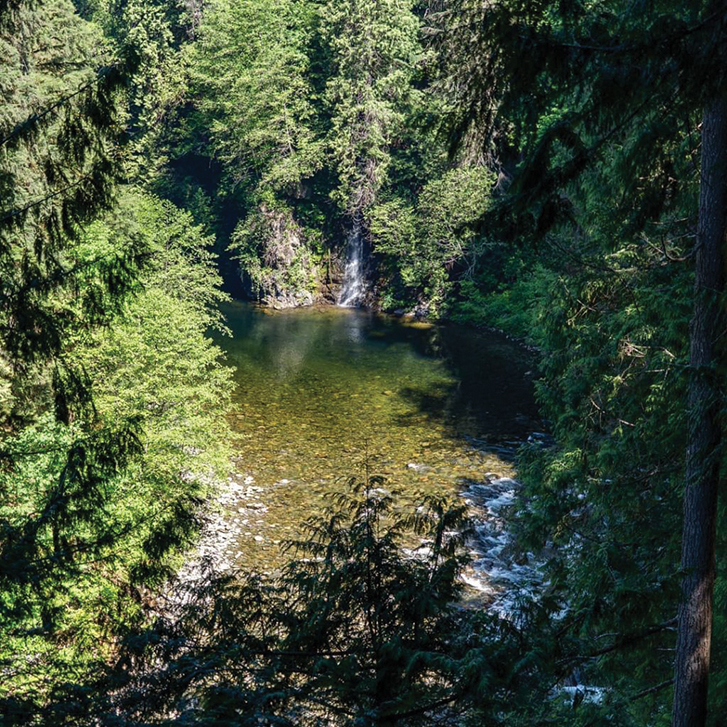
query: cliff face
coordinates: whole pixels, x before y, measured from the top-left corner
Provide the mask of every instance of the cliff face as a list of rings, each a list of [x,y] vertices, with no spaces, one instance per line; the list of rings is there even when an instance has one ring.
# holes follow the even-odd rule
[[[235,232],[233,242],[241,267],[243,281],[247,283],[251,297],[256,298],[261,302],[275,308],[285,308],[312,305],[320,298],[322,281],[321,262],[311,249],[304,230],[295,220],[289,208],[271,208],[262,203],[257,211],[246,220]]]

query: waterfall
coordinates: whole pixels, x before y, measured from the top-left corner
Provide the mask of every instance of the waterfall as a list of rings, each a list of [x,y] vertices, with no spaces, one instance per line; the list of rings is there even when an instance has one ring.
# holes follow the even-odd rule
[[[337,304],[343,307],[355,307],[361,303],[365,292],[364,269],[364,238],[360,219],[356,216],[348,236],[346,250],[346,262],[342,287],[338,297]]]

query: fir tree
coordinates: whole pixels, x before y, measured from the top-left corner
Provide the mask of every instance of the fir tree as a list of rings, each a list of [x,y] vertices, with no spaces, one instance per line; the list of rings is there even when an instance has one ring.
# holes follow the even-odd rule
[[[53,304],[53,297],[67,290],[79,295],[79,310],[89,320],[102,320],[132,284],[144,250],[137,249],[92,263],[96,268],[98,285],[80,292],[76,282],[86,273],[63,257],[86,224],[111,205],[113,189],[120,179],[118,95],[125,78],[124,62],[94,58],[94,45],[100,42],[90,26],[76,17],[71,3],[6,6],[0,16],[5,94],[0,142],[4,155],[0,179],[3,207],[0,216],[0,261],[5,287],[2,300],[4,354],[19,362],[57,355],[62,345],[64,328],[75,318],[70,310],[63,316]]]
[[[0,299],[0,350],[3,378],[0,489],[0,658],[3,664],[0,713],[9,724],[41,724],[52,694],[66,682],[75,694],[59,708],[58,722],[67,722],[75,709],[84,673],[108,658],[118,633],[139,618],[140,586],[166,577],[173,554],[197,532],[196,512],[215,465],[227,459],[216,406],[223,406],[228,383],[216,348],[203,337],[207,327],[220,321],[208,308],[220,298],[205,239],[167,207],[154,227],[142,212],[146,205],[138,200],[131,214],[111,216],[123,173],[122,91],[133,64],[107,56],[96,27],[78,17],[68,2],[20,2],[0,8],[0,68],[6,101],[0,119],[2,207],[0,214],[0,267],[4,284]],[[187,385],[181,390],[162,375],[172,355],[187,367],[175,372]],[[191,462],[185,446],[198,451],[194,477],[183,477]],[[143,279],[151,289],[130,308]],[[120,382],[134,364],[134,387]],[[196,414],[181,409],[184,401],[194,402]],[[121,315],[132,314],[124,329]]]
[[[323,165],[323,151],[312,83],[308,50],[314,28],[315,16],[311,3],[285,0],[250,2],[221,0],[208,7],[192,60],[192,79],[202,124],[211,138],[214,158],[223,163],[224,174],[218,191],[232,203],[241,218],[232,236],[232,249],[250,286],[251,293],[272,304],[287,298],[299,303],[312,302],[311,290],[316,288],[315,260],[320,232],[306,229],[304,218],[312,196],[312,179]]]
[[[131,639],[132,655],[98,692],[112,694],[110,709],[123,720],[172,724],[169,715],[200,725],[253,725],[263,723],[286,725],[458,725],[467,715],[501,724],[500,713],[514,693],[515,681],[505,665],[521,654],[515,630],[456,604],[462,585],[457,576],[468,558],[463,550],[464,508],[433,497],[411,513],[400,512],[380,476],[350,480],[350,489],[328,513],[307,523],[302,539],[287,544],[291,559],[280,573],[267,576],[249,573],[226,578],[208,577],[192,587],[182,612]],[[408,555],[402,548],[418,536],[427,545]]]
[[[328,136],[332,159],[337,169],[339,181],[335,194],[336,200],[350,218],[360,216],[371,208],[387,179],[392,150],[402,133],[407,112],[414,90],[411,84],[419,54],[418,38],[419,22],[413,12],[411,3],[400,0],[385,1],[353,0],[344,2],[329,2],[321,9],[323,37],[330,49],[331,75],[327,83],[326,96],[330,109],[330,131]]]
[[[716,493],[721,435],[717,417],[721,388],[714,376],[718,364],[717,341],[721,317],[724,223],[723,183],[717,152],[723,142],[719,100],[723,92],[724,8],[717,4],[700,3],[679,9],[667,2],[644,8],[620,3],[581,4],[500,2],[485,6],[467,2],[452,6],[450,42],[460,44],[460,70],[453,85],[463,108],[457,137],[462,138],[472,121],[490,131],[510,125],[525,156],[509,191],[507,212],[518,211],[517,235],[542,238],[559,226],[571,228],[581,244],[572,245],[577,263],[586,258],[601,274],[590,272],[590,295],[565,307],[580,308],[582,316],[604,317],[600,308],[631,297],[626,290],[613,299],[595,286],[618,269],[613,249],[619,238],[631,241],[631,251],[655,238],[663,240],[662,265],[676,266],[678,258],[667,248],[690,236],[689,223],[697,219],[694,189],[699,185],[701,198],[695,245],[685,251],[696,258],[694,312],[692,316],[689,399],[681,401],[675,419],[687,451],[685,508],[682,545],[683,593],[680,610],[673,725],[705,724],[717,508]],[[551,398],[552,409],[564,418],[556,432],[579,431],[587,439],[572,443],[572,470],[564,469],[556,476],[564,495],[577,483],[594,505],[599,493],[590,485],[567,478],[582,470],[612,493],[603,503],[604,528],[587,531],[606,547],[627,547],[618,530],[636,511],[618,511],[621,492],[648,499],[682,475],[683,458],[666,467],[668,448],[662,458],[638,443],[652,438],[649,428],[658,427],[644,409],[633,419],[587,390],[601,361],[581,357],[580,383],[573,379],[568,400]],[[617,175],[606,183],[621,192],[608,220],[586,216],[578,203],[587,198],[590,212],[600,190],[590,186],[604,166]],[[630,438],[618,429],[634,429],[642,470],[646,457],[657,464],[651,476],[633,471],[616,490],[617,453]],[[596,418],[614,423],[607,440],[592,439],[602,427],[576,425],[574,402],[586,409],[589,398]],[[551,329],[562,345],[573,338],[590,350],[589,337],[600,335],[596,327],[569,333],[576,319],[561,320]],[[701,177],[695,180],[696,162],[690,156],[696,113],[703,108]],[[573,505],[552,508],[568,520],[594,522],[592,509]],[[668,617],[624,638],[616,649],[642,643],[636,634],[662,632],[674,621]],[[621,594],[629,564],[621,561],[607,590]],[[663,509],[662,518],[674,518],[673,499],[658,495],[650,507]],[[663,401],[661,411],[672,412],[685,384],[677,384]],[[671,563],[663,578],[676,575],[672,540],[656,554],[671,553]],[[614,234],[600,259],[590,243]],[[600,469],[592,456],[611,448],[611,461]],[[546,521],[551,501],[542,499],[534,507]],[[684,286],[681,274],[671,288],[677,296]],[[646,695],[651,695],[671,685],[667,678]],[[609,569],[620,562],[615,553],[607,559]],[[659,608],[674,609],[673,595]],[[549,381],[562,380],[562,364]],[[642,353],[662,346],[656,338]],[[677,336],[679,358],[686,337]],[[560,359],[576,358],[561,347]],[[661,370],[679,372],[671,365]]]

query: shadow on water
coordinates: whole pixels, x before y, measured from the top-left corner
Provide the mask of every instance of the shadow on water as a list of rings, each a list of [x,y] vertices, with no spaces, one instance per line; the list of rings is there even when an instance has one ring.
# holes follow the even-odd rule
[[[344,488],[346,476],[360,473],[364,458],[411,502],[427,492],[461,492],[461,481],[481,479],[486,471],[512,475],[508,458],[487,445],[520,440],[539,427],[527,352],[503,337],[454,326],[438,326],[390,318],[365,311],[330,307],[274,312],[235,302],[224,309],[234,337],[220,341],[236,371],[237,388],[231,417],[240,464],[240,478],[249,484],[233,514],[241,563],[270,558],[278,540],[293,536],[299,524],[330,502],[331,494]],[[257,500],[253,509],[246,500]]]
[[[407,402],[413,405],[414,409],[396,417],[396,424],[400,426],[408,426],[415,422],[422,415],[431,420],[444,422],[450,419],[456,405],[456,389],[458,388],[456,384],[439,384],[428,389],[409,387],[399,390],[398,394]]]

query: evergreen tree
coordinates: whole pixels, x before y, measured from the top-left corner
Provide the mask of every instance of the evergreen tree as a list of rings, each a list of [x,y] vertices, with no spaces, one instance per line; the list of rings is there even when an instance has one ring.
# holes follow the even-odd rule
[[[1,141],[4,151],[2,171],[3,209],[0,218],[0,262],[4,284],[1,307],[2,325],[1,345],[10,396],[5,412],[6,432],[11,432],[39,406],[54,404],[57,418],[67,423],[91,409],[86,377],[68,361],[66,345],[73,330],[109,320],[133,286],[145,249],[134,242],[97,257],[79,258],[75,251],[83,226],[111,204],[112,191],[119,176],[117,137],[116,97],[124,76],[119,64],[96,68],[92,48],[99,38],[75,14],[70,3],[37,3],[3,8],[0,18],[3,46],[3,75],[7,87]],[[54,528],[53,520],[61,520],[73,510],[71,489],[63,479],[58,492],[50,494],[35,521],[20,528],[10,527],[4,540],[4,577],[24,577],[24,565],[37,546],[35,536],[41,526]],[[136,447],[133,427],[118,437],[118,451],[114,452],[108,433],[99,435],[99,444],[107,448],[97,465],[104,473],[120,465]],[[67,477],[95,478],[91,462],[81,462],[90,452],[85,445],[69,454]],[[75,490],[79,508],[85,508],[93,498],[93,485]],[[23,455],[10,451],[5,456],[10,464]],[[39,376],[46,394],[36,392]]]
[[[123,88],[134,65],[107,52],[98,29],[77,15],[69,1],[2,4],[0,8],[0,68],[5,102],[0,119],[1,160],[0,265],[4,285],[0,297],[0,349],[2,376],[0,503],[0,656],[3,666],[0,713],[7,724],[42,724],[53,694],[66,683],[73,694],[60,708],[58,722],[69,720],[83,691],[81,680],[110,657],[119,633],[141,617],[142,588],[167,576],[174,554],[196,533],[196,512],[217,467],[226,462],[225,430],[218,417],[229,386],[217,349],[203,336],[209,325],[220,321],[209,310],[220,298],[206,239],[172,208],[150,214],[156,203],[141,199],[115,218],[111,214],[123,174]],[[165,379],[164,370],[187,383]],[[132,299],[146,285],[145,298]],[[178,369],[168,366],[177,357]]]
[[[93,415],[76,416],[70,425],[58,421],[36,401],[40,414],[3,443],[9,466],[0,473],[0,518],[3,524],[3,595],[0,605],[0,656],[8,668],[0,696],[0,707],[12,724],[62,724],[89,695],[84,683],[94,671],[104,667],[128,629],[145,621],[150,587],[159,588],[180,563],[179,552],[187,548],[197,532],[199,507],[229,467],[228,433],[222,413],[227,406],[231,387],[228,370],[221,365],[219,349],[204,335],[208,328],[222,326],[216,305],[222,298],[208,240],[188,217],[169,204],[136,192],[124,195],[118,212],[88,226],[75,251],[81,259],[114,250],[133,227],[146,242],[151,255],[142,278],[144,289],[109,326],[77,329],[64,351],[92,383]],[[126,457],[114,456],[125,445]]]
[[[416,93],[411,84],[420,51],[418,43],[419,23],[410,2],[402,0],[348,0],[344,2],[330,2],[321,8],[323,36],[330,50],[331,74],[326,87],[326,98],[330,108],[330,131],[328,137],[331,157],[337,171],[339,180],[335,193],[336,201],[350,218],[360,217],[370,209],[387,180],[393,148],[401,138],[407,112]]]
[[[199,105],[211,134],[217,157],[224,163],[226,171],[225,191],[262,195],[263,191],[293,198],[302,193],[301,186],[320,166],[320,144],[316,139],[312,91],[307,77],[309,64],[306,49],[312,26],[311,8],[305,3],[276,0],[260,2],[244,2],[240,0],[219,0],[207,9],[195,51],[194,76],[200,92]]]
[[[552,230],[572,230],[563,261],[567,282],[555,279],[547,295],[559,289],[568,302],[557,309],[572,312],[546,328],[555,366],[548,372],[543,396],[557,419],[556,433],[564,450],[550,465],[549,486],[533,488],[532,511],[551,535],[572,528],[569,540],[581,555],[589,550],[607,560],[590,572],[609,576],[602,593],[623,599],[621,619],[629,630],[613,646],[613,650],[639,649],[646,635],[662,634],[673,623],[674,589],[634,589],[639,580],[661,571],[660,584],[672,583],[676,573],[675,540],[665,531],[661,542],[641,521],[646,512],[654,512],[676,532],[674,491],[684,472],[684,458],[674,456],[674,447],[687,446],[682,561],[685,578],[680,612],[673,724],[705,724],[716,517],[716,487],[720,458],[717,332],[721,315],[724,200],[717,156],[722,141],[719,110],[710,99],[722,97],[724,8],[700,2],[684,8],[658,2],[645,14],[640,6],[617,3],[582,4],[498,2],[487,6],[464,2],[451,7],[451,43],[460,45],[461,72],[453,83],[463,107],[458,134],[461,139],[472,121],[489,130],[508,127],[521,142],[525,161],[515,173],[505,212],[518,211],[517,235],[562,242],[569,238]],[[680,250],[696,259],[688,402],[679,372],[685,351],[684,314],[670,313],[666,329],[650,328],[646,294],[658,295],[659,287],[626,288],[635,275],[656,275],[656,265],[680,271]],[[595,372],[602,368],[616,390],[640,368],[645,388],[616,399],[605,387],[593,388]],[[607,316],[621,327],[601,340],[619,347],[614,358],[597,357],[594,342],[605,333],[594,324]],[[701,171],[692,155],[697,115],[706,106]],[[603,619],[595,604],[575,616],[576,633]],[[668,301],[678,300],[689,277],[675,275],[662,285]],[[665,662],[659,685],[647,678],[643,692],[650,697],[671,684],[664,676],[672,664]],[[647,604],[657,607],[652,627],[635,627]],[[631,585],[628,574],[635,563],[625,552],[636,553],[643,547],[645,556]],[[656,371],[677,382],[666,394],[655,396],[665,383],[650,379]],[[653,361],[657,351],[670,352],[659,368],[642,368],[638,361]],[[702,190],[696,240],[692,241],[697,185]],[[628,319],[642,321],[641,343],[634,338]],[[670,419],[674,428],[659,440],[659,423]],[[573,361],[573,379],[563,376],[563,361]],[[632,469],[619,459],[629,450],[635,453]],[[625,268],[627,258],[644,266],[641,271]],[[575,593],[566,586],[565,602],[579,601]],[[592,421],[581,427],[573,417],[589,415]],[[677,326],[674,346],[666,342],[672,326]],[[580,284],[572,273],[574,264],[581,268]],[[610,170],[614,177],[605,180],[598,168]],[[624,404],[640,407],[631,417]],[[657,572],[651,564],[667,555]],[[649,503],[645,512],[629,503]],[[585,593],[598,593],[589,580]],[[465,73],[474,83],[462,83]]]
[[[422,188],[415,205],[408,204],[399,197],[376,205],[371,212],[370,230],[378,254],[391,258],[404,286],[417,292],[420,301],[430,315],[437,315],[448,304],[455,281],[477,266],[478,259],[484,252],[483,238],[475,232],[475,223],[482,217],[488,205],[494,175],[484,167],[459,166],[447,171],[439,178],[430,179]],[[393,288],[393,281],[389,280],[386,287]]]
[[[180,719],[200,725],[254,725],[262,723],[285,725],[459,725],[468,714],[475,721],[480,717],[502,725],[501,712],[517,689],[505,664],[522,655],[516,633],[484,615],[455,605],[462,584],[457,577],[466,560],[462,545],[464,508],[434,497],[409,514],[398,511],[381,478],[373,476],[362,481],[351,480],[351,487],[328,513],[307,523],[303,539],[287,544],[291,557],[280,573],[268,576],[248,574],[194,583],[183,611],[133,639],[133,657],[97,692],[112,694],[110,709],[121,721],[168,724]],[[428,544],[412,555],[402,549],[416,535]]]
[[[220,0],[207,9],[193,57],[192,72],[202,124],[211,137],[215,158],[225,165],[219,192],[237,203],[236,210],[243,216],[232,237],[234,251],[251,286],[251,292],[272,304],[312,302],[312,292],[317,285],[316,258],[320,233],[305,229],[306,201],[312,196],[311,181],[323,164],[323,152],[307,53],[314,27],[315,13],[311,3],[280,0],[256,2]]]
[[[0,141],[4,155],[0,180],[3,209],[0,215],[0,264],[5,285],[2,299],[3,333],[2,346],[4,355],[19,363],[59,354],[65,329],[78,319],[70,309],[61,315],[53,296],[67,292],[76,293],[81,304],[77,309],[89,320],[102,320],[131,285],[144,250],[136,248],[110,258],[86,262],[84,268],[95,265],[98,283],[81,291],[77,285],[79,278],[93,280],[85,271],[68,263],[64,256],[86,224],[111,205],[113,188],[120,178],[119,152],[118,93],[124,80],[124,64],[107,58],[107,65],[100,65],[94,49],[102,42],[91,26],[77,18],[70,2],[5,5],[0,15],[4,100]]]
[[[188,82],[188,48],[195,36],[199,20],[193,3],[140,0],[97,0],[90,4],[91,8],[83,8],[84,2],[79,0],[77,4],[93,22],[101,28],[107,41],[112,48],[133,54],[135,61],[133,72],[129,75],[127,92],[124,99],[123,112],[127,152],[126,171],[128,176],[138,182],[144,181],[148,185],[159,185],[169,162],[173,135],[171,127],[180,121],[179,110],[186,98]]]

